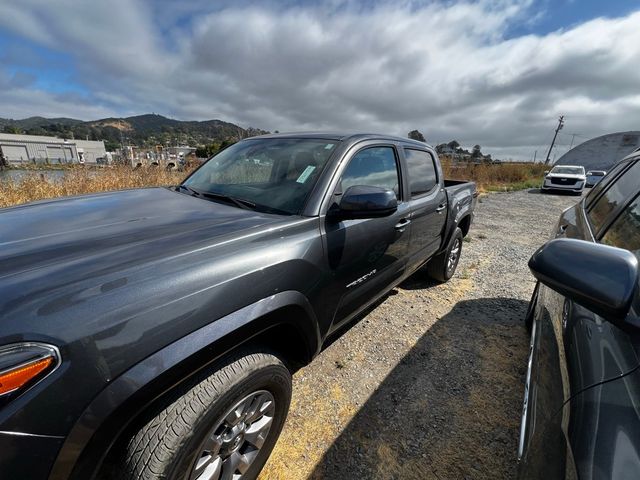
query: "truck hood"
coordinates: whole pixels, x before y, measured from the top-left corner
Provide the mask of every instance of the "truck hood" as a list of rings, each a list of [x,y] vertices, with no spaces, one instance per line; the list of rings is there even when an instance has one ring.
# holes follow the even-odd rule
[[[194,248],[198,245],[210,245],[224,237],[236,235],[240,232],[283,221],[286,217],[255,212],[190,196],[165,188],[149,188],[63,198],[49,201],[38,202],[0,210],[0,280],[14,274],[56,264],[72,266],[75,260],[84,263],[93,256],[102,258],[102,264],[110,254],[128,266],[154,258],[160,258]]]

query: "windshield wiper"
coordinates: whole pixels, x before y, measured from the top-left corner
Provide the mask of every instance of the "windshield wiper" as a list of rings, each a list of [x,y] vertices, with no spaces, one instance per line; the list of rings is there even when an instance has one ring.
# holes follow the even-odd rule
[[[243,199],[238,198],[224,194],[220,193],[208,192],[197,192],[202,196],[206,198],[216,199],[225,201],[230,202],[234,204],[240,208],[255,210],[256,208],[256,204],[250,201]]]
[[[192,196],[199,196],[202,194],[201,193],[190,187],[183,185],[177,185],[175,188],[176,191],[179,191],[181,189],[187,190]]]

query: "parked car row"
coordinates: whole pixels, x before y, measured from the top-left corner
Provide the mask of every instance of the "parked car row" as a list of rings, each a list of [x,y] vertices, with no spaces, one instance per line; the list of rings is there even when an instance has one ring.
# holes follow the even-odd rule
[[[527,371],[519,448],[519,479],[631,479],[640,477],[640,305],[638,267],[640,252],[640,153],[635,153],[618,163],[581,201],[561,215],[552,239],[532,256],[529,266],[537,281],[525,321],[532,333]]]
[[[253,479],[258,475],[275,444],[286,419],[292,392],[291,372],[312,360],[331,336],[405,278],[419,270],[443,283],[454,274],[473,219],[477,193],[474,183],[445,180],[435,150],[421,142],[379,135],[295,134],[256,137],[242,141],[215,155],[178,186],[113,192],[40,202],[0,211],[3,248],[0,253],[0,478],[59,479],[122,478]],[[638,258],[640,254],[640,152],[620,161],[608,174],[575,166],[555,166],[545,177],[542,190],[592,191],[562,215],[551,239],[532,256],[529,265],[537,281],[524,323],[532,331],[518,452],[519,479],[636,479],[640,471],[640,298],[638,290]]]

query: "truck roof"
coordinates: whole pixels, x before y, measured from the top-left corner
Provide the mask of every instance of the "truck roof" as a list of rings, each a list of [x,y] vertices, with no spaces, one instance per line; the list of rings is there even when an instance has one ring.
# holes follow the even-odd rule
[[[306,131],[302,132],[293,132],[270,134],[253,137],[248,139],[265,138],[313,138],[340,141],[355,142],[369,139],[395,141],[400,141],[422,147],[427,146],[431,147],[426,143],[407,138],[389,135],[370,133],[342,132],[327,132]]]

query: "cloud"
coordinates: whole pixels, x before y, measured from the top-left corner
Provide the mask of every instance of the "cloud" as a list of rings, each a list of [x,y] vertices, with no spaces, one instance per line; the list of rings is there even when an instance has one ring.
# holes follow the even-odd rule
[[[211,2],[73,1],[31,1],[0,5],[0,27],[45,47],[72,56],[78,82],[90,92],[86,104],[67,105],[62,99],[44,91],[35,91],[48,112],[57,109],[77,118],[154,111],[185,119],[219,118],[271,130],[339,129],[386,132],[403,135],[417,127],[433,143],[456,139],[469,146],[477,143],[498,157],[530,158],[536,148],[539,156],[550,140],[558,114],[566,114],[566,133],[580,133],[585,138],[613,131],[635,129],[640,122],[640,103],[637,92],[640,58],[640,12],[616,19],[598,19],[545,35],[508,36],[513,26],[529,22],[540,13],[533,1],[501,0],[450,3],[416,2],[367,4],[340,1],[318,4],[268,3],[256,8],[247,2],[219,3],[211,8]],[[17,117],[45,113],[29,98],[27,85],[16,85],[0,94],[2,109]],[[570,142],[570,136],[562,136],[559,144]]]

